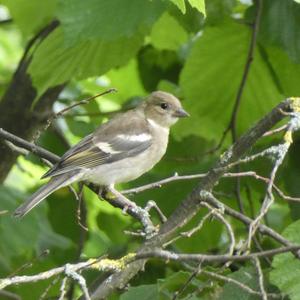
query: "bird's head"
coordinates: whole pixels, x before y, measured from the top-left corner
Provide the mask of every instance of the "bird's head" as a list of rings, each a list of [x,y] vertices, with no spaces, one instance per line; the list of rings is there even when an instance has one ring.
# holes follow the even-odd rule
[[[178,119],[184,117],[188,117],[189,115],[182,107],[181,103],[176,97],[169,93],[160,91],[156,91],[151,93],[143,104],[145,112],[146,118],[152,120],[159,125],[168,128],[174,124],[175,124]]]

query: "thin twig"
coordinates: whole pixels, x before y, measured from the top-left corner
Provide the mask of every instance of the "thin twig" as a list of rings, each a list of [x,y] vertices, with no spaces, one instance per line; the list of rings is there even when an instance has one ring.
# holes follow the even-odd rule
[[[114,115],[123,111],[122,109],[118,109],[120,110],[115,110],[107,112],[77,112],[69,113],[64,115],[64,118],[72,118],[86,116],[92,118],[96,118],[106,116],[106,117],[110,117]]]
[[[207,220],[209,220],[213,214],[213,211],[211,210],[204,216],[203,216],[198,224],[190,230],[188,231],[180,232],[180,234],[176,236],[175,237],[164,244],[163,243],[163,248],[167,247],[167,246],[172,244],[176,241],[184,237],[186,237],[188,238],[195,234],[195,233],[200,231]]]
[[[259,214],[255,220],[251,223],[249,227],[249,231],[247,243],[247,248],[250,249],[251,241],[255,233],[257,226],[262,219],[266,215],[274,200],[273,192],[272,191],[275,178],[276,174],[286,155],[292,143],[292,136],[293,132],[300,130],[300,116],[299,109],[300,108],[296,107],[296,111],[287,113],[290,117],[290,118],[284,138],[285,142],[282,144],[268,148],[274,150],[269,154],[272,154],[275,161],[274,165],[272,169],[269,182],[267,188],[266,194]]]
[[[216,255],[194,254],[180,254],[165,250],[159,249],[155,249],[151,251],[147,251],[139,253],[135,256],[135,259],[158,258],[169,261],[169,260],[176,261],[192,261],[206,263],[223,263],[231,261],[238,262],[243,262],[249,260],[255,259],[256,258],[271,257],[282,253],[298,251],[300,250],[300,245],[296,245],[292,246],[282,247],[276,249],[268,250],[261,252],[256,252],[246,255]]]
[[[239,86],[231,116],[231,119],[228,128],[231,132],[232,138],[232,143],[236,142],[237,138],[237,130],[236,125],[239,108],[241,104],[242,96],[246,83],[249,74],[250,68],[254,58],[254,52],[256,44],[257,36],[259,28],[260,20],[262,9],[262,0],[256,0],[256,10],[252,33],[249,47],[245,66],[241,81]],[[244,213],[244,209],[243,202],[240,191],[241,185],[239,176],[236,180],[235,191],[240,212]],[[236,168],[236,172],[240,172],[240,168],[238,165]]]
[[[273,130],[271,130],[263,134],[263,137],[266,137],[283,131],[287,128],[288,125],[286,124],[284,125],[279,127]]]
[[[84,262],[80,262],[75,264],[67,264],[63,266],[55,268],[33,275],[28,275],[16,276],[5,278],[0,279],[0,290],[11,285],[16,285],[24,283],[36,282],[48,279],[58,275],[63,274],[70,272],[79,272],[83,270],[90,269],[96,269],[102,271],[113,271],[118,272],[121,268],[121,264],[117,261],[106,259],[105,257],[101,257],[98,259],[90,259]]]
[[[262,0],[256,0],[256,9],[252,32],[247,56],[243,74],[242,77],[237,93],[232,113],[229,128],[232,132],[233,143],[234,142],[235,142],[237,138],[236,129],[236,125],[237,117],[239,109],[241,102],[242,96],[246,83],[249,74],[250,68],[254,58],[254,52],[256,44],[257,38],[260,22],[262,10]]]
[[[236,128],[236,122],[239,109],[243,93],[249,73],[250,69],[252,63],[254,58],[254,54],[260,22],[262,9],[262,0],[256,0],[256,4],[257,4],[254,22],[252,28],[252,32],[249,45],[248,51],[244,68],[241,80],[239,85],[234,104],[231,115],[230,121],[227,127],[224,131],[220,140],[217,146],[207,152],[206,154],[213,153],[221,148],[226,137],[230,130],[232,134],[232,139],[234,143],[237,139]]]
[[[47,296],[51,288],[58,282],[59,278],[60,277],[55,277],[49,284],[39,298],[39,300],[43,300],[46,299]]]
[[[50,254],[50,250],[46,249],[42,252],[42,253],[35,257],[31,260],[30,261],[25,263],[10,274],[9,277],[12,277],[21,272],[25,270],[26,269],[31,268],[34,264],[35,263],[41,258],[48,256]]]
[[[258,277],[258,281],[260,290],[261,292],[262,300],[268,300],[268,298],[264,285],[264,278],[263,273],[260,262],[259,258],[255,257],[257,258],[254,258],[254,263]]]
[[[276,145],[263,150],[262,151],[249,156],[247,156],[238,160],[227,165],[227,169],[230,169],[235,166],[244,163],[248,163],[253,161],[257,159],[257,158],[270,157],[272,160],[274,156],[274,153],[276,153],[278,146]]]
[[[117,92],[117,89],[113,88],[110,88],[110,89],[87,98],[79,101],[73,104],[68,106],[65,108],[54,114],[54,118],[61,116],[67,112],[75,107],[82,105],[88,104],[90,101],[95,99],[99,97],[113,92]]]
[[[37,141],[41,134],[41,133],[45,131],[49,128],[53,121],[59,117],[60,117],[75,107],[82,105],[88,104],[90,101],[95,99],[101,96],[118,91],[114,88],[112,88],[105,91],[92,96],[74,103],[68,106],[56,113],[53,113],[48,119],[45,126],[35,134],[33,141]]]
[[[220,280],[227,283],[233,284],[244,290],[250,294],[260,296],[262,296],[262,294],[258,291],[253,290],[253,289],[246,285],[230,277],[227,277],[210,271],[204,270],[202,270],[202,274],[205,275],[206,275],[214,279]],[[269,298],[276,299],[282,299],[282,296],[279,294],[268,293],[267,295]]]
[[[251,245],[251,241],[256,231],[257,227],[257,226],[262,219],[267,213],[274,201],[274,197],[272,191],[273,186],[276,174],[280,165],[281,165],[287,153],[290,146],[290,143],[283,143],[285,144],[280,144],[277,149],[274,153],[277,157],[274,165],[272,169],[269,182],[267,188],[266,194],[259,214],[255,219],[250,225],[249,228],[249,232],[247,242],[247,249],[250,249]]]
[[[232,255],[234,251],[235,247],[235,236],[232,227],[228,221],[223,217],[224,211],[221,211],[220,213],[220,209],[217,209],[213,208],[208,204],[204,202],[201,204],[205,206],[208,208],[212,211],[213,211],[213,216],[215,216],[220,222],[224,224],[228,233],[230,244],[229,243],[229,248],[227,253],[228,255]]]
[[[68,186],[69,189],[73,194],[74,195],[77,202],[77,209],[76,213],[77,223],[85,232],[89,231],[87,227],[83,224],[82,225],[81,218],[81,209],[83,193],[83,186],[84,185],[80,184],[80,189],[78,193],[77,192],[73,187],[72,185]]]
[[[191,175],[180,175],[176,174],[170,177],[148,184],[134,188],[129,189],[120,191],[123,194],[136,194],[150,189],[159,188],[165,184],[170,183],[175,181],[179,181],[190,180],[198,178],[202,178],[207,175],[207,173],[203,173]],[[250,177],[252,177],[256,179],[264,182],[268,184],[271,180],[269,178],[258,175],[255,171],[247,171],[238,173],[232,172],[228,172],[223,175],[223,178]],[[292,197],[284,194],[284,192],[277,186],[273,182],[273,187],[279,196],[285,200],[289,201],[300,202],[300,197]],[[244,159],[243,162],[247,162],[254,157],[256,158],[263,154],[262,152],[260,153]],[[240,162],[243,160],[238,160]],[[218,192],[213,192],[216,193]]]
[[[59,300],[64,300],[67,290],[66,288],[68,279],[68,277],[64,277],[61,283],[60,290],[60,295],[58,299]]]
[[[256,179],[264,182],[268,184],[270,183],[270,179],[269,178],[258,175],[255,171],[245,171],[247,172],[235,173],[226,173],[225,172],[224,177],[238,177],[236,176],[245,177],[252,177]],[[296,202],[300,202],[300,197],[292,197],[284,194],[284,192],[276,185],[275,185],[273,181],[273,187],[277,194],[283,199],[289,201]]]
[[[46,159],[52,163],[56,163],[59,159],[59,156],[58,156],[47,150],[34,144],[27,141],[15,135],[8,132],[2,128],[0,128],[0,137],[11,142],[19,147],[26,149],[35,154],[41,157]]]
[[[193,279],[197,276],[202,272],[202,268],[201,267],[202,263],[201,261],[198,265],[198,266],[193,272],[191,275],[186,281],[180,288],[179,290],[175,292],[172,298],[172,300],[176,300],[186,289]]]
[[[68,264],[65,265],[65,269],[64,271],[67,276],[77,282],[81,289],[86,300],[91,300],[88,289],[87,287],[85,278],[83,276],[73,269],[73,266],[72,266]]]
[[[161,222],[164,223],[167,221],[167,218],[163,213],[159,207],[154,200],[149,200],[146,205],[145,210],[149,212],[150,212],[151,209],[154,209],[157,213]]]
[[[214,208],[212,207],[208,204],[204,202],[200,204],[208,209],[210,211],[205,215],[197,225],[190,230],[185,232],[181,232],[178,236],[175,236],[174,238],[163,245],[163,248],[173,243],[179,239],[183,237],[187,237],[188,238],[195,234],[195,233],[200,231],[207,220],[209,220],[212,216],[215,217],[224,224],[228,233],[230,244],[227,254],[232,256],[235,246],[235,236],[232,228],[228,221],[224,218],[222,214],[223,214],[222,208]]]
[[[159,188],[163,185],[167,183],[173,182],[179,180],[186,180],[197,179],[202,178],[207,175],[206,173],[202,174],[188,175],[179,176],[178,173],[176,173],[172,176],[167,178],[148,184],[135,188],[124,190],[121,191],[122,194],[135,194],[151,189],[155,188]]]
[[[253,222],[253,219],[252,219],[241,213],[224,204],[214,197],[211,193],[207,192],[203,192],[202,195],[202,199],[214,207],[218,208],[223,205],[224,212],[225,214],[230,216],[238,220],[248,226]],[[284,238],[279,234],[275,231],[267,226],[262,224],[258,224],[258,230],[263,234],[271,237],[278,242],[286,246],[293,246],[294,244]],[[293,253],[298,257],[300,256],[296,253]]]

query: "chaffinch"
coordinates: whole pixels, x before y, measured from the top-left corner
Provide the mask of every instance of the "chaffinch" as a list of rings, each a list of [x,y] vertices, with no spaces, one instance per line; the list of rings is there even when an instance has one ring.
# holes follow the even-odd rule
[[[102,186],[109,186],[114,184],[127,182],[137,178],[152,168],[162,157],[165,153],[167,148],[170,127],[180,118],[189,116],[189,114],[183,109],[179,100],[172,94],[160,91],[155,91],[148,96],[145,101],[135,108],[124,113],[119,114],[106,123],[97,128],[94,133],[88,135],[64,154],[58,163],[53,166],[42,178],[51,177],[48,183],[43,186],[32,195],[24,204],[17,208],[13,215],[18,216],[24,216],[50,194],[60,188],[71,184],[77,181],[87,181]]]

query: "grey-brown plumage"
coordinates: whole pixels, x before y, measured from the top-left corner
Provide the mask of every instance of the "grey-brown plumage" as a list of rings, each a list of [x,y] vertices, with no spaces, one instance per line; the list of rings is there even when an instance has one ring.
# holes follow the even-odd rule
[[[168,142],[169,129],[179,118],[189,116],[182,108],[180,101],[171,94],[159,91],[156,91],[149,95],[146,100],[134,109],[118,115],[98,128],[95,132],[87,136],[63,155],[58,163],[51,168],[43,177],[51,177],[50,181],[33,194],[28,200],[15,211],[14,216],[23,216],[49,195],[58,189],[77,181],[88,181],[100,185],[112,185],[116,183],[127,182],[140,176],[152,168],[162,157],[165,154]]]

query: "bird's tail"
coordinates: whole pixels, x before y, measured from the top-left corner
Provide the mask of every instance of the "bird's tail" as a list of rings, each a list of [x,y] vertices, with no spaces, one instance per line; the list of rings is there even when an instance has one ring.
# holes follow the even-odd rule
[[[54,177],[50,179],[50,181],[39,189],[23,204],[16,209],[13,214],[16,217],[22,217],[25,215],[36,206],[49,195],[58,189],[66,185],[70,184],[76,180],[75,176],[71,176],[67,174],[62,174],[64,175]]]

